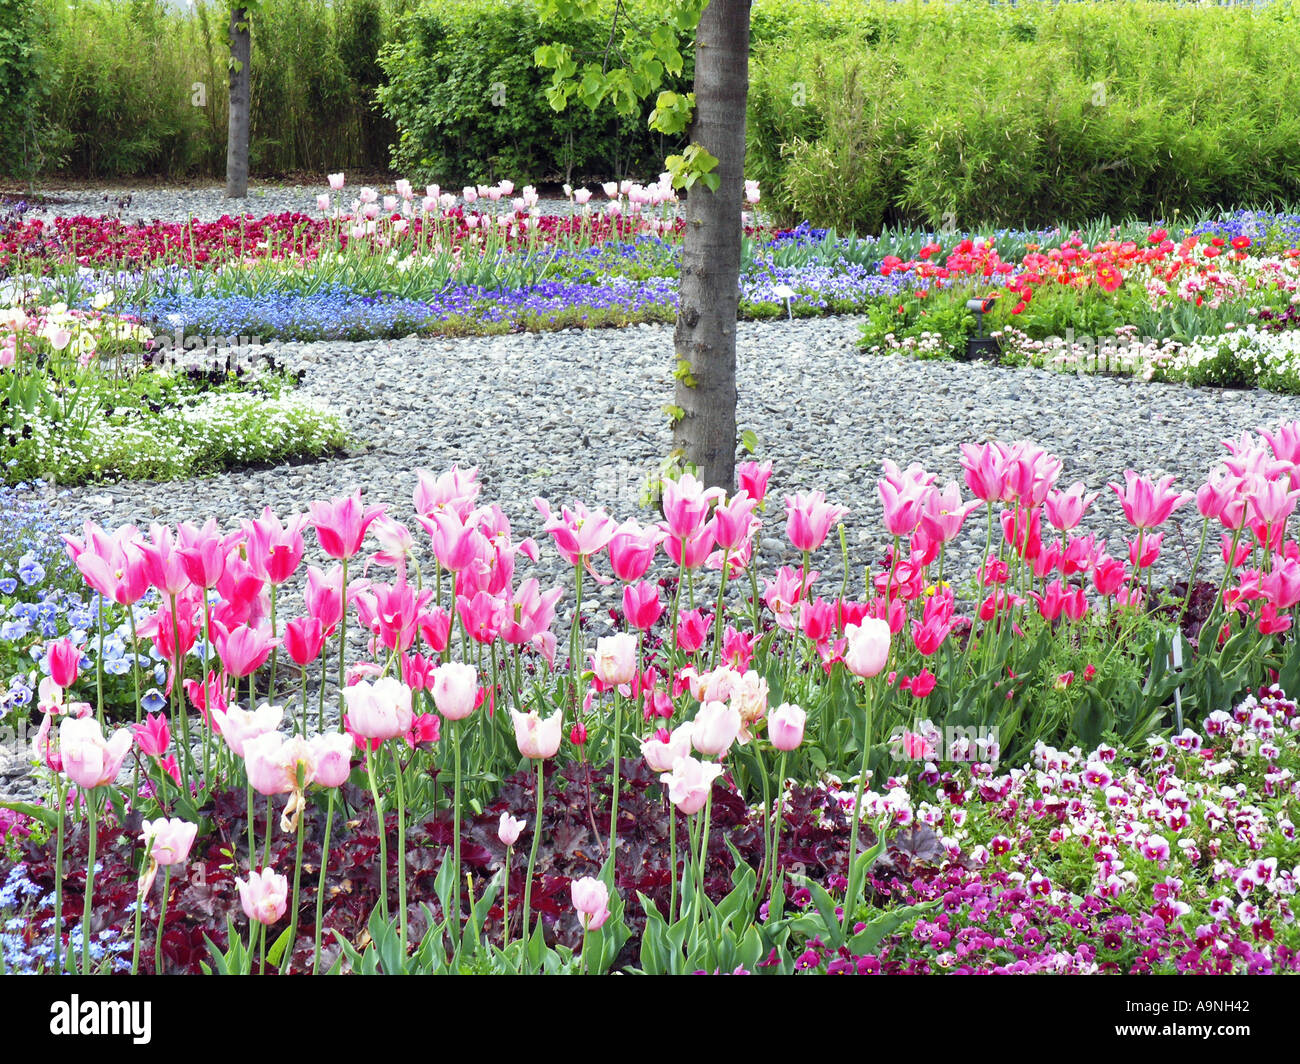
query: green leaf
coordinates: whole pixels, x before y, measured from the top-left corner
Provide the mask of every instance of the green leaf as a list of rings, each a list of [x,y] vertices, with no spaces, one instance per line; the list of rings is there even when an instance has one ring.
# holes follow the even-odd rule
[[[748,453],[755,454],[757,450],[759,441],[757,434],[753,430],[747,429],[741,433],[740,439],[742,445]]]
[[[883,914],[871,922],[848,942],[849,951],[858,957],[874,950],[881,940],[893,933],[906,922],[941,903],[937,900],[919,905],[907,907]]]
[[[290,928],[286,927],[284,931],[280,934],[272,945],[268,948],[267,958],[277,969],[281,967],[281,961],[289,944]]]
[[[17,801],[0,801],[0,807],[26,816],[42,824],[51,830],[57,830],[57,814],[54,810],[27,802]]]

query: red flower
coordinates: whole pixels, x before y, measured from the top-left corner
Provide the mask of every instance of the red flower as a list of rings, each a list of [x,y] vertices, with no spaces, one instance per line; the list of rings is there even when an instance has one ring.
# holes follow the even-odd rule
[[[1231,245],[1234,249],[1244,249],[1251,246],[1251,241],[1249,237],[1244,235],[1239,235],[1232,238]]]

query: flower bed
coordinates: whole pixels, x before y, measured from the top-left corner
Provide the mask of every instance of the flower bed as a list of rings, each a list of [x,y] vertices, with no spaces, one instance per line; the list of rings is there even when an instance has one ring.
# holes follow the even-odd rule
[[[1226,468],[1192,494],[1130,472],[1110,489],[1134,535],[1117,555],[1072,530],[1099,494],[1055,486],[1064,464],[1028,442],[963,447],[967,501],[918,467],[886,465],[878,487],[895,550],[862,590],[817,589],[815,559],[847,512],[816,492],[784,498],[785,534],[805,560],[760,581],[751,552],[769,506],[770,465],[746,463],[730,499],[686,476],[666,483],[660,526],[537,500],[541,531],[574,569],[575,622],[554,631],[563,585],[545,590],[521,571],[543,548],[479,498],[474,472],[421,473],[411,499],[423,536],[353,494],[282,521],[269,511],[226,534],[213,524],[66,536],[69,554],[93,590],[66,639],[58,610],[15,634],[38,669],[33,693],[10,716],[38,726],[33,747],[54,795],[10,829],[10,944],[24,966],[123,967],[140,968],[543,971],[604,970],[1291,970],[1296,964],[1292,915],[1295,704],[1263,684],[1300,685],[1292,612],[1300,597],[1300,549],[1286,532],[1300,489],[1300,423],[1230,442]],[[1168,516],[1194,499],[1204,518],[1202,545],[1220,527],[1225,574],[1216,587],[1197,566],[1172,590],[1151,586]],[[945,550],[980,506],[987,509],[985,563],[961,594],[942,581]],[[579,619],[587,577],[622,588],[615,633],[591,641]],[[337,726],[327,725],[325,676],[338,677]],[[332,568],[305,567],[308,526]],[[368,657],[349,656],[346,631],[368,635]],[[68,929],[92,918],[102,931],[94,945]]]

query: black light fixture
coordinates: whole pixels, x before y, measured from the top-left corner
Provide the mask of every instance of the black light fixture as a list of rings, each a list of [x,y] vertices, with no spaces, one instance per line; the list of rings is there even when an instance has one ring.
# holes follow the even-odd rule
[[[977,335],[967,339],[965,360],[996,360],[1000,352],[1000,344],[998,338],[985,336],[983,328],[983,316],[992,309],[998,298],[996,294],[985,297],[967,300],[967,309],[975,313],[977,322]]]

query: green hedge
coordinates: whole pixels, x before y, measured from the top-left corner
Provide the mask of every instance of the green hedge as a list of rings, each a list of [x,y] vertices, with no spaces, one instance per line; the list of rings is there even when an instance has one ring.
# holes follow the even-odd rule
[[[0,0],[0,145],[3,149],[3,169],[11,173],[31,174],[40,168],[43,161],[39,145],[41,124],[40,103],[47,90],[41,77],[43,29],[40,13],[32,0]]]
[[[783,40],[758,44],[752,57],[747,172],[762,181],[766,204],[784,217],[872,232],[887,224],[1020,225],[1133,214],[1168,217],[1214,207],[1300,202],[1300,29],[1294,4],[1222,8],[1149,2],[1021,3],[1014,7],[863,0],[848,28],[835,40],[793,25]]]

